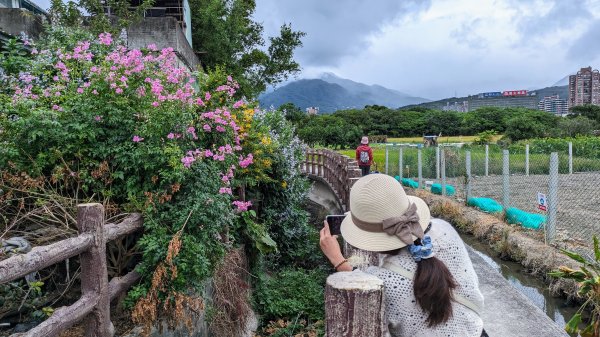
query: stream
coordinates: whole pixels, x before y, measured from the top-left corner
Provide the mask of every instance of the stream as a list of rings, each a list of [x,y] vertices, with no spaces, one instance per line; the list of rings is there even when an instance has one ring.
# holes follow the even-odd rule
[[[522,272],[523,267],[518,263],[511,261],[504,261],[497,257],[495,253],[488,245],[481,242],[471,235],[461,234],[461,238],[494,269],[501,273],[504,278],[519,291],[532,301],[538,307],[560,326],[564,327],[566,323],[576,312],[578,308],[567,302],[565,298],[555,297],[551,295],[547,285],[533,276]]]

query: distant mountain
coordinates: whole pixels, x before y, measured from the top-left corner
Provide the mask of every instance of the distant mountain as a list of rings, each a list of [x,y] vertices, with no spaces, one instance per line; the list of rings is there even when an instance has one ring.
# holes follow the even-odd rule
[[[331,73],[324,73],[317,79],[304,79],[291,82],[271,92],[264,93],[259,97],[259,101],[263,107],[278,106],[290,102],[304,110],[309,107],[319,107],[320,113],[330,113],[341,109],[356,108],[362,108],[366,105],[380,105],[395,108],[410,104],[416,104],[430,101],[427,99],[413,96],[377,85],[369,85],[338,77]]]
[[[537,96],[541,99],[546,96],[559,95],[559,98],[564,99],[568,99],[568,85],[562,85],[558,86],[554,85],[554,86],[544,88],[535,90]],[[558,82],[556,83],[561,83],[562,81],[562,80]],[[567,76],[567,80],[568,82],[568,78]]]
[[[552,87],[563,86],[568,86],[569,80],[569,75],[566,76],[554,84],[553,83]]]

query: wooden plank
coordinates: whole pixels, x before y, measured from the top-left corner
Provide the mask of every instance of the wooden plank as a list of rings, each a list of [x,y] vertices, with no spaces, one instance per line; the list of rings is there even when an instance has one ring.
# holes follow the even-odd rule
[[[110,318],[110,300],[109,295],[106,256],[106,244],[104,228],[104,208],[100,203],[78,204],[77,221],[79,232],[83,234],[88,233],[93,234],[94,238],[93,244],[89,249],[80,255],[81,273],[81,285],[82,297],[92,298],[97,296],[97,304],[91,312],[85,319],[84,325],[86,337],[110,337],[115,333]]]
[[[52,337],[57,336],[80,321],[91,312],[98,302],[98,296],[84,296],[70,306],[66,307],[62,307],[55,310],[51,317],[25,333],[12,334],[10,337]]]
[[[121,222],[117,224],[106,224],[104,232],[105,232],[106,242],[109,242],[121,237],[135,232],[139,230],[143,227],[143,218],[141,214],[137,213],[133,213],[127,217]]]
[[[127,290],[135,283],[141,279],[141,275],[134,270],[123,276],[113,278],[108,284],[110,301],[114,300],[118,295]]]
[[[36,271],[47,267],[82,253],[90,247],[91,247],[94,241],[94,237],[92,233],[86,233],[75,237],[59,241],[50,245],[34,247],[30,252],[26,254],[13,256],[0,262],[0,284],[15,280]]]

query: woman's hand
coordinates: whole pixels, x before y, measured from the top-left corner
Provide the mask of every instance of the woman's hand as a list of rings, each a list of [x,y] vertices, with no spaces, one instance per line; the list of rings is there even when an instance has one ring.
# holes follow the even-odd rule
[[[334,266],[338,266],[337,271],[351,271],[352,267],[347,262],[340,265],[338,264],[345,260],[342,254],[340,246],[337,240],[337,235],[332,236],[330,232],[329,226],[326,220],[324,220],[324,226],[320,233],[320,247],[324,254]]]

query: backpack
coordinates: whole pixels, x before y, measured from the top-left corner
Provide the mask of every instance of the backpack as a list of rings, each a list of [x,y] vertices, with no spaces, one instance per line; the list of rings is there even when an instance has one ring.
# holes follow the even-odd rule
[[[361,151],[360,152],[360,162],[366,164],[369,162],[369,155],[368,151],[363,150]]]

